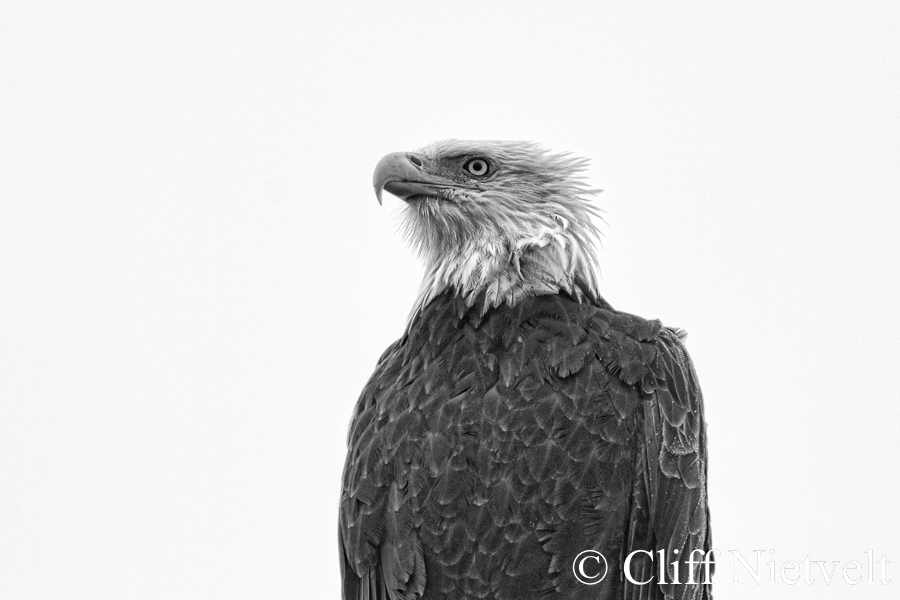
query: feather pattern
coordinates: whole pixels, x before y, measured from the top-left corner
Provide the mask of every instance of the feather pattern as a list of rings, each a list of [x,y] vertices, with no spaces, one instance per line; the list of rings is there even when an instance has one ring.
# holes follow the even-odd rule
[[[624,557],[633,550],[666,551],[670,558],[710,548],[706,485],[706,453],[700,390],[679,337],[658,323],[616,311],[603,301],[581,302],[566,294],[542,295],[482,312],[448,291],[428,304],[402,340],[389,349],[360,397],[351,427],[348,458],[344,472],[340,522],[345,599],[512,599],[615,598],[688,599],[711,598],[709,586],[678,584],[633,586],[622,579]],[[607,558],[611,575],[597,586],[586,586],[573,578],[572,561],[584,549],[597,549]],[[656,575],[658,566],[638,554],[630,571],[640,580]],[[687,582],[687,565],[679,563],[680,582]],[[674,581],[674,569],[669,565],[665,581]],[[703,580],[699,565],[692,574],[695,581]]]

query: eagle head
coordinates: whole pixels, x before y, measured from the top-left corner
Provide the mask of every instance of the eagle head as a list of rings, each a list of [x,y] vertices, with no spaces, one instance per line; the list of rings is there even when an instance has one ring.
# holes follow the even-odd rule
[[[380,204],[383,189],[405,201],[402,226],[405,236],[425,262],[426,273],[410,318],[447,288],[464,297],[470,306],[481,299],[483,310],[506,303],[511,306],[527,296],[565,292],[579,299],[599,297],[594,239],[598,232],[590,218],[598,213],[589,200],[594,191],[585,186],[583,172],[588,160],[550,152],[537,143],[514,141],[476,141],[444,140],[412,152],[394,152],[381,158],[374,173],[374,187]]]

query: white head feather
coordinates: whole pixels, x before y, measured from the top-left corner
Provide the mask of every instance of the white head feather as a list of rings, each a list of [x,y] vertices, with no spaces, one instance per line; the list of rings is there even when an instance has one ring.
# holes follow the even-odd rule
[[[599,216],[589,197],[597,191],[586,187],[582,173],[588,161],[565,154],[555,154],[532,142],[446,140],[429,145],[409,155],[419,173],[415,182],[426,184],[429,191],[407,195],[401,222],[404,235],[425,263],[425,274],[409,319],[413,319],[431,300],[449,288],[466,299],[470,307],[481,297],[484,310],[505,303],[511,306],[527,296],[565,292],[579,299],[599,297],[595,241],[599,234],[590,217]],[[465,168],[477,159],[486,160],[490,170],[478,177]],[[391,179],[383,176],[381,185],[376,170],[376,190],[380,192],[379,184],[391,193]]]

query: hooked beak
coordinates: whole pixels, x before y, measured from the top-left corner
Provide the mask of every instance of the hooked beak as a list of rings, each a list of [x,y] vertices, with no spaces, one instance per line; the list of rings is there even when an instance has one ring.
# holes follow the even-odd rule
[[[373,179],[373,183],[378,203],[382,204],[382,191],[384,190],[406,201],[410,200],[417,196],[442,197],[441,189],[454,184],[448,180],[424,172],[425,160],[422,156],[414,153],[400,152],[394,152],[383,157],[377,164]]]

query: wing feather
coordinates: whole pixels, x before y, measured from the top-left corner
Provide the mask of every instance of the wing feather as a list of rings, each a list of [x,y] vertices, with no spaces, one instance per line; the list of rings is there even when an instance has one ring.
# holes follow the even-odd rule
[[[701,393],[692,364],[682,344],[683,336],[669,329],[662,329],[656,342],[657,354],[655,361],[656,387],[644,403],[644,443],[639,456],[639,475],[636,479],[635,499],[630,520],[629,544],[624,553],[643,550],[632,559],[631,572],[639,582],[653,577],[653,584],[637,585],[626,582],[626,598],[653,600],[705,600],[711,598],[711,586],[704,585],[703,557],[712,550],[706,487],[706,437]],[[664,550],[666,565],[661,583],[659,550]],[[694,550],[696,563],[691,574],[686,560]],[[652,559],[645,552],[653,552]]]

